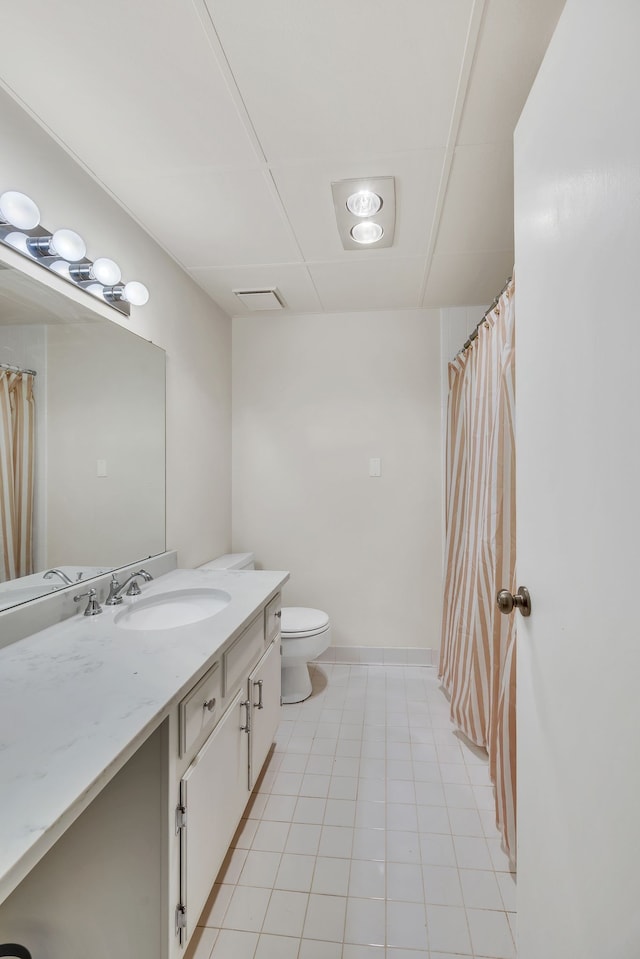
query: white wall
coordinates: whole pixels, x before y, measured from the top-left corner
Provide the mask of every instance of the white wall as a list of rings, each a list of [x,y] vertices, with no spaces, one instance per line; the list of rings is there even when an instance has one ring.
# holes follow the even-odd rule
[[[167,350],[167,546],[178,549],[180,565],[195,565],[230,548],[230,372],[231,322],[212,302],[148,236],[9,96],[0,90],[0,189],[18,189],[34,197],[41,210],[43,224],[50,227],[70,226],[86,237],[89,258],[108,254],[120,263],[124,277],[144,281],[152,296],[145,308],[134,308],[130,321],[114,312],[114,320]],[[88,118],[98,133],[101,123],[95,118]],[[110,136],[108,122],[101,133]]]
[[[233,549],[255,551],[260,566],[291,570],[291,580],[285,591],[285,603],[326,609],[332,619],[334,645],[435,648],[439,643],[441,572],[441,475],[439,311],[419,311],[235,318],[233,326]],[[382,477],[369,478],[369,457],[382,458]]]

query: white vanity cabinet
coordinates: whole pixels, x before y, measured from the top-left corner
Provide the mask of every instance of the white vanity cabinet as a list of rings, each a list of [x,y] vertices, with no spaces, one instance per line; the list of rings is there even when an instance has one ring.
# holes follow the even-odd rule
[[[179,750],[184,762],[191,760],[178,785],[178,804],[176,810],[176,829],[179,834],[180,897],[176,910],[176,942],[184,947],[195,928],[255,783],[273,742],[280,715],[281,666],[279,620],[274,614],[281,607],[279,594],[222,653],[221,658],[189,693],[179,706]],[[224,693],[221,704],[219,695],[221,682]],[[198,749],[206,728],[208,736]]]

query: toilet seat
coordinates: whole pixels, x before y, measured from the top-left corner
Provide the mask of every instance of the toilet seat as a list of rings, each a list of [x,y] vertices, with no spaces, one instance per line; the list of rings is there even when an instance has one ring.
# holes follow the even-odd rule
[[[298,607],[282,607],[281,632],[283,639],[301,639],[321,634],[329,628],[329,616],[323,611],[314,608]]]

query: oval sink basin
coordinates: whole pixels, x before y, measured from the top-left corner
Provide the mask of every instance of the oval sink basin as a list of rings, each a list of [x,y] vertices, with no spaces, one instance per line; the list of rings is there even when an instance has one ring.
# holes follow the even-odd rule
[[[194,588],[174,591],[143,598],[118,612],[114,618],[114,623],[121,628],[136,630],[165,630],[188,625],[213,616],[226,607],[231,598],[227,592],[213,588]]]

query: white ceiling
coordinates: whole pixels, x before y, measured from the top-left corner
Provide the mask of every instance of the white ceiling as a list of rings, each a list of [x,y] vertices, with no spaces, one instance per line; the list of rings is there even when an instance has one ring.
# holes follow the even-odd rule
[[[277,286],[289,313],[451,306],[489,302],[501,288],[514,266],[512,133],[565,0],[108,0],[23,0],[3,6],[1,81],[85,165],[227,313],[240,316],[247,311],[231,290]],[[336,227],[331,188],[334,179],[393,175],[396,179],[397,214],[394,245],[387,249],[344,251]],[[115,117],[118,136],[104,136]]]

